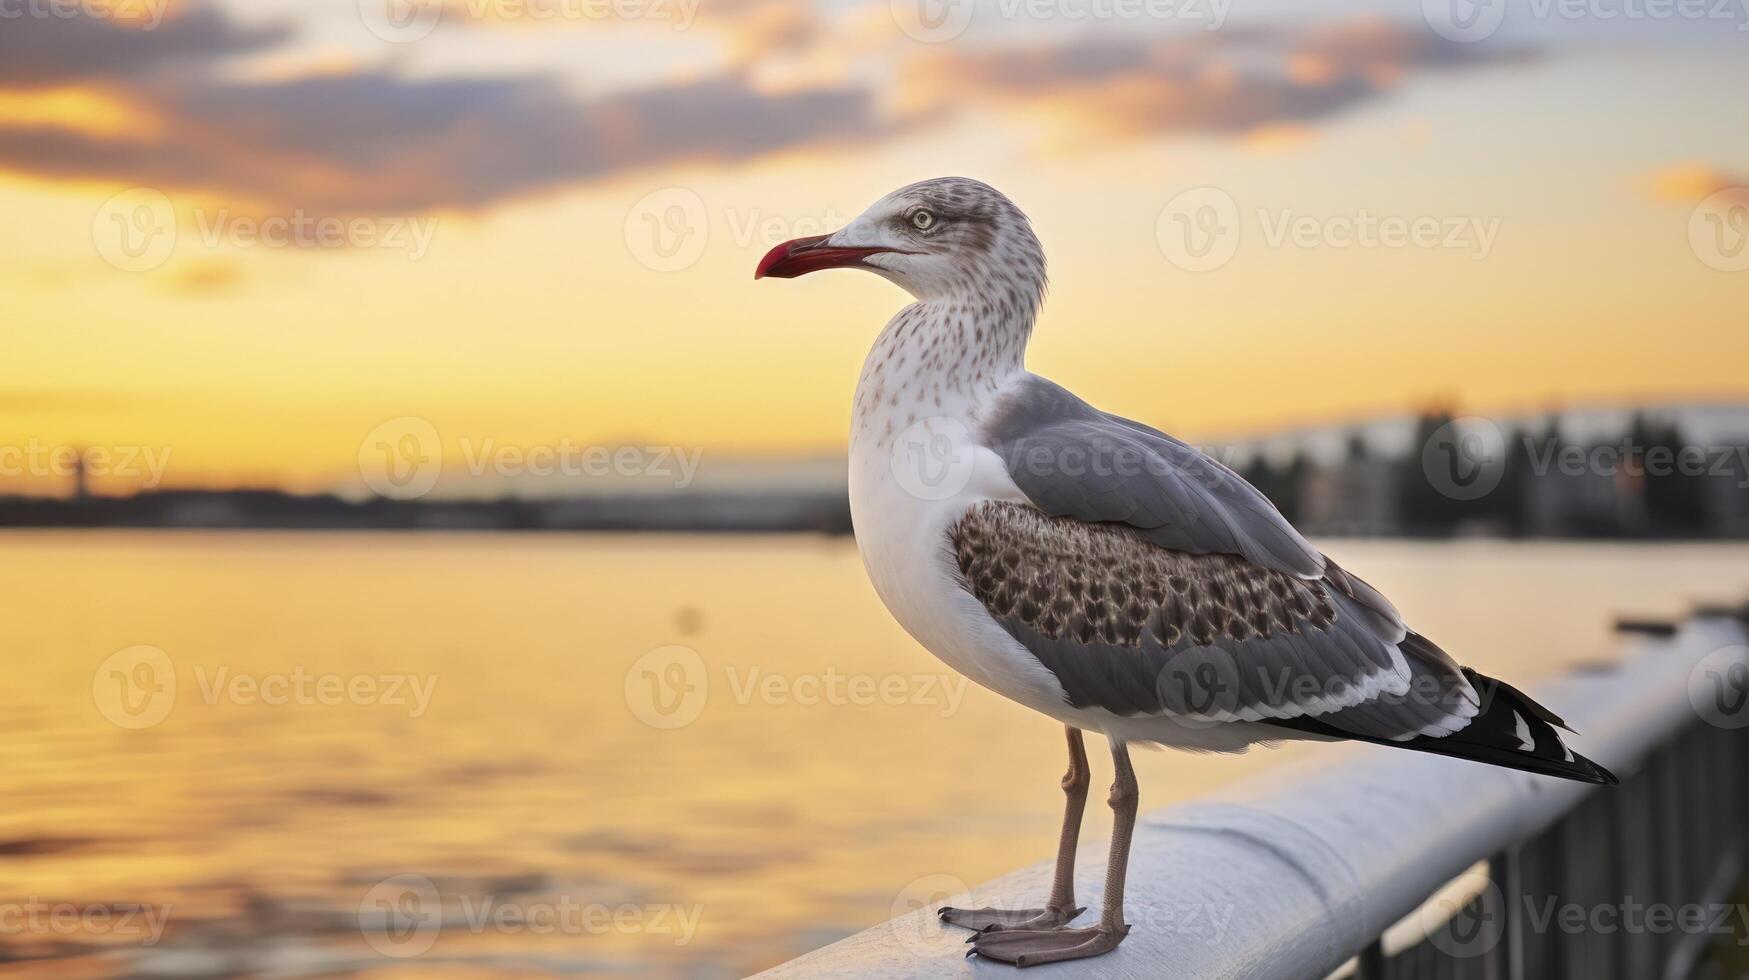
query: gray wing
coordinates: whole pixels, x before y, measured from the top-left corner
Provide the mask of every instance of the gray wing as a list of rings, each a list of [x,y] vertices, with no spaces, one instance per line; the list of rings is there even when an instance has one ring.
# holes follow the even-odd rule
[[[989,500],[972,508],[948,529],[952,553],[964,585],[999,624],[1058,678],[1071,705],[1102,708],[1123,716],[1152,715],[1209,723],[1319,717],[1347,732],[1393,739],[1456,731],[1474,715],[1473,696],[1456,665],[1430,644],[1399,644],[1380,630],[1379,616],[1329,578],[1307,579],[1230,554],[1199,554],[1162,547],[1141,529],[1048,515],[1024,504]]]
[[[1140,423],[1099,411],[1061,387],[1045,379],[1030,375],[1025,383],[1005,397],[982,427],[983,442],[1003,459],[1012,480],[1030,502],[1046,513],[1093,523],[1116,523],[1136,528],[1150,542],[1182,553],[1238,555],[1258,566],[1309,579],[1328,578],[1395,643],[1408,632],[1394,606],[1366,583],[1337,569],[1288,522],[1267,497],[1225,465],[1179,440]]]
[[[1265,496],[1224,465],[1193,448],[1150,427],[1097,410],[1058,385],[1035,376],[1005,398],[983,427],[984,442],[1004,460],[1015,484],[1041,510],[1086,521],[1123,523],[1142,530],[1148,540],[1167,548],[1198,554],[1219,553],[1240,555],[1257,564],[1304,577],[1323,576],[1325,558],[1293,528]]]

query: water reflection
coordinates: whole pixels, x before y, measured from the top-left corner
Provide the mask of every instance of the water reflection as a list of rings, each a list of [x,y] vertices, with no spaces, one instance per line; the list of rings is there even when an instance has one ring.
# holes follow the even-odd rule
[[[908,884],[932,875],[974,883],[1053,850],[1060,737],[1052,725],[956,679],[900,633],[876,603],[849,543],[814,539],[92,533],[8,534],[0,581],[12,606],[3,628],[9,681],[0,692],[13,743],[0,760],[8,801],[0,837],[0,975],[130,976],[353,975],[533,976],[577,972],[738,976],[887,917]],[[1606,652],[1613,613],[1677,611],[1688,598],[1741,595],[1748,547],[1334,543],[1331,552],[1391,594],[1419,628],[1474,666],[1525,681]],[[1186,797],[1315,747],[1226,758],[1152,752],[1138,759],[1147,806]],[[136,729],[119,725],[100,668],[120,650],[162,650],[167,674],[121,672],[135,709],[149,703],[141,684],[175,687],[160,719]],[[680,674],[633,675],[641,657],[673,647],[692,654]],[[635,701],[657,698],[692,717],[651,716]]]

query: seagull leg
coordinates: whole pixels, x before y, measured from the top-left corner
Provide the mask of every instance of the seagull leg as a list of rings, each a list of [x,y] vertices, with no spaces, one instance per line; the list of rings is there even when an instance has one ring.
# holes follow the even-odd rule
[[[1100,923],[1095,927],[1079,928],[984,930],[973,937],[973,950],[977,955],[1022,967],[1097,956],[1117,948],[1130,929],[1124,921],[1123,906],[1128,857],[1140,798],[1126,744],[1113,740],[1112,749],[1116,774],[1109,801],[1115,818]]]
[[[1077,845],[1090,782],[1090,771],[1081,730],[1066,725],[1069,766],[1060,783],[1067,798],[1052,887],[1045,908],[1010,910],[992,908],[968,909],[943,907],[937,912],[943,922],[979,931],[1022,928],[1027,929],[1043,929],[1064,925],[1086,909],[1075,906],[1073,878]]]

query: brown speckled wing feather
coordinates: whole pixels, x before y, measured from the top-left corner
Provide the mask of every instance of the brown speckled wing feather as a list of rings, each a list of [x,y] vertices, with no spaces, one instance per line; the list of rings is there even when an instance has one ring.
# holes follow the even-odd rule
[[[988,501],[972,508],[949,529],[952,554],[966,589],[1061,682],[1071,705],[1104,708],[1120,715],[1154,714],[1216,722],[1339,714],[1355,730],[1394,738],[1435,725],[1457,711],[1437,666],[1404,657],[1382,619],[1357,596],[1353,577],[1306,579],[1226,554],[1194,554],[1161,547],[1132,527],[1051,516],[1024,504]],[[1418,678],[1432,681],[1419,696],[1413,688]]]

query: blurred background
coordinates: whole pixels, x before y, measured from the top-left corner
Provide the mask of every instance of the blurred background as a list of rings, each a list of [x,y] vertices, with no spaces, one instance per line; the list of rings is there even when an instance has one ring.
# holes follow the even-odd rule
[[[1663,615],[1749,587],[1749,242],[1749,4],[1057,0],[0,0],[0,364],[0,569],[10,751],[0,755],[0,976],[739,976],[1052,853],[1058,820],[1059,730],[951,674],[895,627],[865,582],[850,533],[843,464],[851,392],[868,344],[905,298],[875,276],[754,284],[753,265],[777,241],[832,230],[902,183],[954,173],[991,182],[1029,213],[1049,255],[1052,290],[1032,348],[1031,369],[1221,455],[1466,664],[1525,683],[1609,654],[1616,615]],[[1318,748],[1226,758],[1153,753],[1139,760],[1148,807],[1188,797]]]

